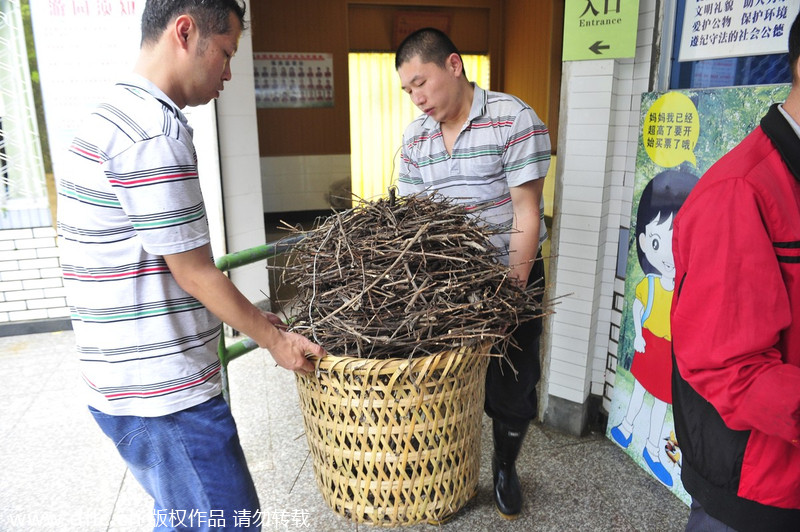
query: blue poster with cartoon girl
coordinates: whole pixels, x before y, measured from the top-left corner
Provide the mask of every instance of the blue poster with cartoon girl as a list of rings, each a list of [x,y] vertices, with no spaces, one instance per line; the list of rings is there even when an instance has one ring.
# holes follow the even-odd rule
[[[675,273],[672,252],[672,221],[696,182],[709,167],[754,129],[773,102],[783,101],[788,91],[787,85],[675,91],[644,94],[642,98],[641,134],[637,154],[627,256],[625,295],[613,381],[614,389],[606,434],[646,471],[687,504],[691,501],[680,480],[681,455],[680,444],[675,435],[672,414],[671,379],[672,365],[669,315],[675,284]]]

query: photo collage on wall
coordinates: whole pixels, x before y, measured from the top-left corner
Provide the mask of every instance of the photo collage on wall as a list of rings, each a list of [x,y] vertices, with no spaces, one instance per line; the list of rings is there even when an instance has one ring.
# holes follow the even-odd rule
[[[333,59],[330,53],[261,53],[254,53],[254,77],[257,108],[285,108],[334,107]]]

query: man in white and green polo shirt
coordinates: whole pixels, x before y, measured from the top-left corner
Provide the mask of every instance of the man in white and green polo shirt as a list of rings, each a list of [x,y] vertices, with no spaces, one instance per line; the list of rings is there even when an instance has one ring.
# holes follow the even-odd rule
[[[90,409],[99,426],[111,438],[134,476],[154,500],[155,530],[258,530],[259,503],[230,411],[221,395],[220,366],[216,350],[221,320],[250,336],[283,367],[297,371],[313,371],[305,353],[324,354],[322,349],[301,336],[279,329],[278,318],[255,308],[214,265],[210,252],[208,227],[198,177],[192,130],[180,109],[206,103],[217,96],[231,76],[230,63],[242,34],[245,8],[241,0],[148,0],[143,12],[141,49],[133,74],[113,87],[80,129],[69,150],[70,169],[59,179],[58,227],[64,277]]]
[[[542,190],[550,159],[550,142],[547,128],[528,105],[512,95],[484,90],[467,80],[459,52],[450,39],[438,29],[424,28],[409,35],[397,49],[395,65],[403,88],[424,113],[406,128],[401,149],[398,188],[401,195],[434,191],[462,203],[471,210],[480,205],[480,219],[503,234],[493,235],[493,242],[500,252],[500,259],[511,268],[511,276],[522,286],[544,282],[544,269],[538,249],[547,236],[544,224]],[[509,519],[517,518],[522,508],[521,486],[515,468],[515,463],[530,421],[538,415],[536,384],[540,378],[539,344],[542,323],[540,318],[520,326],[513,335],[521,349],[510,347],[505,354],[516,371],[516,375],[502,359],[493,359],[487,372],[485,411],[493,419],[494,453],[492,460],[495,504],[501,515]]]

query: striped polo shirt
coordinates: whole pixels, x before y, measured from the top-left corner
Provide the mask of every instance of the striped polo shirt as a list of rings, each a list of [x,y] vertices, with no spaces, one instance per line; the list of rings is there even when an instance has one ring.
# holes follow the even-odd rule
[[[402,196],[434,190],[472,210],[481,205],[479,216],[492,232],[500,233],[492,236],[492,242],[501,252],[501,260],[507,264],[513,213],[509,188],[546,176],[550,161],[550,142],[548,130],[530,106],[512,95],[484,90],[473,83],[474,95],[468,119],[455,141],[451,155],[446,150],[440,123],[423,113],[406,128],[401,149],[398,184],[398,191]],[[547,237],[543,199],[540,203],[540,245]]]
[[[221,393],[220,364],[215,351],[221,324],[202,304],[179,287],[162,256],[187,251],[209,243],[208,226],[198,178],[192,131],[184,115],[164,93],[143,77],[134,76],[117,85],[81,126],[69,149],[68,167],[58,182],[58,229],[63,273],[83,378],[89,390],[88,404],[110,415],[161,416],[194,406]]]

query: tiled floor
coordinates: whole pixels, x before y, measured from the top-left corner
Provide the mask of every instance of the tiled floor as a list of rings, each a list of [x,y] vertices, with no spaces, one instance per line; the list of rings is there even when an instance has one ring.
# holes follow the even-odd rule
[[[151,502],[131,477],[113,447],[94,424],[81,399],[82,387],[72,349],[73,337],[71,331],[0,338],[0,522],[0,531],[144,531],[153,528]],[[518,465],[526,496],[523,517],[513,522],[502,520],[495,512],[491,498],[489,462],[490,425],[484,417],[482,463],[478,494],[443,530],[451,531],[670,531],[682,531],[688,512],[686,506],[639,468],[613,444],[596,432],[582,438],[567,436],[538,425],[530,430]],[[318,531],[366,530],[373,527],[351,523],[327,508],[316,486],[306,444],[293,375],[275,366],[265,351],[256,351],[230,363],[231,399],[241,438],[260,496],[267,531],[305,530]],[[430,524],[407,527],[412,530],[433,530]]]

